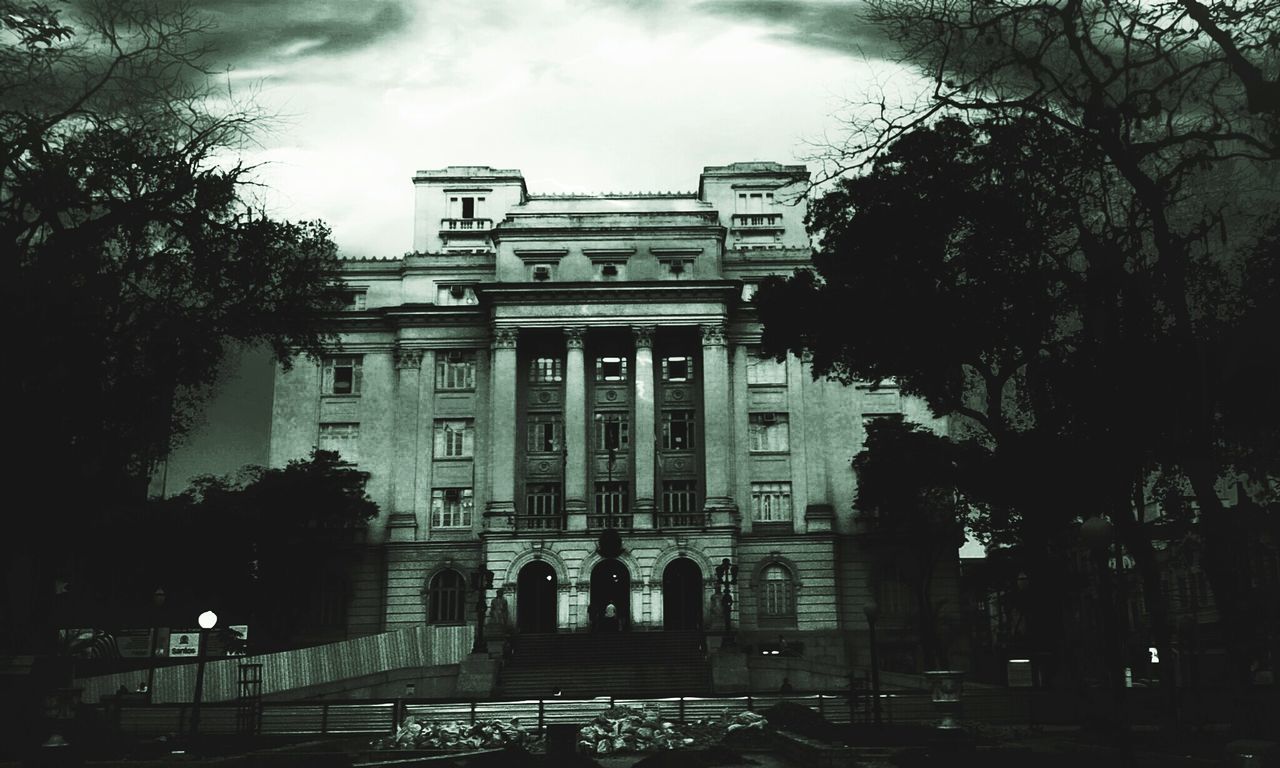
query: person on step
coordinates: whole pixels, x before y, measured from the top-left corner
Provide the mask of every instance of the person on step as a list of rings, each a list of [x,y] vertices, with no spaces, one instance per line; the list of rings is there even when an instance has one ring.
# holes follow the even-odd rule
[[[620,628],[619,621],[617,614],[617,609],[614,603],[610,602],[606,605],[604,612],[603,629],[606,632],[618,632]]]

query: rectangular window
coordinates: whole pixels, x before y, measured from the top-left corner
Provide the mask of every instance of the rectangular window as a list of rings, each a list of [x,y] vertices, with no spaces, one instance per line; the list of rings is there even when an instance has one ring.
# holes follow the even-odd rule
[[[525,514],[518,522],[520,528],[536,530],[559,530],[562,526],[560,485],[553,483],[536,483],[527,485]]]
[[[563,430],[561,417],[557,415],[534,414],[528,417],[527,452],[531,454],[538,453],[559,453],[563,445]]]
[[[692,480],[669,480],[663,482],[661,503],[662,527],[677,527],[700,526],[705,518],[698,505],[696,486],[696,482]]]
[[[475,305],[477,301],[474,286],[466,284],[442,284],[437,286],[436,305],[444,306]]]
[[[470,528],[473,503],[472,488],[437,488],[432,491],[431,507],[432,523],[432,528]]]
[[[786,522],[792,520],[791,486],[790,482],[752,482],[751,487],[751,494],[752,516],[753,521],[765,523],[774,522]]]
[[[749,451],[754,452],[787,452],[789,448],[789,424],[788,413],[750,413],[749,418]]]
[[[627,378],[627,357],[601,357],[596,359],[596,381],[601,383],[608,382],[625,382]]]
[[[692,450],[695,446],[695,416],[693,411],[687,410],[667,411],[662,412],[661,435],[661,445],[664,450],[677,451]]]
[[[450,351],[437,353],[436,364],[436,389],[441,390],[451,391],[462,390],[473,390],[475,386],[476,357],[474,351]]]
[[[563,360],[558,357],[538,357],[531,360],[529,379],[530,383],[554,383],[563,381]]]
[[[625,450],[629,444],[629,422],[627,414],[619,412],[596,413],[597,437],[597,451],[601,452]]]
[[[367,307],[367,289],[348,289],[343,295],[344,306],[343,307],[344,311],[364,311]]]
[[[321,450],[337,452],[343,459],[352,463],[358,463],[359,459],[358,449],[359,423],[328,423],[319,425],[319,437],[317,447]]]
[[[691,357],[685,356],[662,357],[661,366],[662,380],[672,382],[684,382],[691,381],[693,377],[693,362]]]
[[[474,450],[474,425],[472,419],[453,419],[435,421],[434,444],[435,458],[469,458],[473,456]]]
[[[322,373],[322,393],[329,395],[348,395],[359,394],[361,382],[362,362],[362,356],[332,356],[324,358]]]
[[[752,385],[786,385],[786,361],[779,362],[770,357],[763,357],[757,354],[749,354],[747,361],[747,384]]]
[[[594,514],[589,516],[589,527],[597,529],[606,528],[631,528],[631,520],[628,508],[628,488],[625,482],[600,482],[595,484],[594,503]]]

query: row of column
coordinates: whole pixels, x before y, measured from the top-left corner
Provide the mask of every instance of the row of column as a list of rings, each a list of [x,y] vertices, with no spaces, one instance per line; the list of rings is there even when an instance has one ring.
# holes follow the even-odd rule
[[[517,360],[518,328],[495,325],[493,337],[490,414],[491,486],[486,514],[490,530],[508,529],[516,511],[517,441],[517,384],[520,379]],[[712,524],[729,524],[734,510],[730,489],[731,433],[731,392],[724,324],[701,325],[705,479],[707,496],[704,508],[713,514]],[[565,328],[566,344],[564,430],[566,453],[565,459],[564,506],[569,530],[584,530],[591,503],[588,480],[591,455],[586,416],[586,363],[584,355],[584,327]],[[634,458],[636,493],[633,527],[651,528],[656,504],[654,496],[655,464],[653,451],[648,448],[655,443],[656,393],[653,342],[655,326],[639,325],[631,327],[635,343],[634,388],[635,423],[633,432]]]

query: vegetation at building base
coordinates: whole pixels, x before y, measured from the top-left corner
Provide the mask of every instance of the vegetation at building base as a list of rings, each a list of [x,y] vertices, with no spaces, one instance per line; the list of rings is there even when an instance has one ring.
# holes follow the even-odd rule
[[[1137,564],[1151,615],[1149,645],[1168,649],[1172,624],[1160,580],[1158,549],[1175,526],[1195,540],[1220,612],[1236,685],[1245,691],[1254,668],[1275,664],[1277,585],[1250,567],[1249,547],[1276,546],[1280,429],[1278,322],[1280,224],[1274,215],[1280,127],[1273,49],[1280,8],[1270,3],[1248,5],[1065,0],[1049,3],[871,0],[868,17],[902,47],[903,59],[926,77],[929,97],[910,105],[877,104],[825,158],[831,183],[810,210],[809,227],[819,240],[813,270],[763,284],[756,298],[770,351],[812,351],[815,372],[848,381],[892,379],[959,426],[951,436],[970,522],[985,539],[1021,553],[1007,575],[1026,573],[1037,645],[1073,665],[1064,641],[1065,554],[1079,545],[1079,519],[1104,514]],[[1244,500],[1228,509],[1218,494],[1223,481],[1235,485]]]
[[[318,352],[323,338],[316,320],[340,306],[340,285],[333,276],[337,252],[323,223],[275,221],[262,213],[252,169],[237,160],[265,116],[229,94],[205,64],[207,23],[186,6],[161,7],[133,0],[108,0],[74,5],[65,18],[60,7],[19,0],[0,0],[0,21],[7,39],[0,60],[0,240],[9,256],[4,298],[13,328],[6,393],[15,407],[10,424],[22,447],[11,454],[10,470],[32,494],[30,513],[12,518],[3,555],[7,564],[2,645],[29,650],[47,647],[53,584],[75,562],[66,533],[113,516],[142,498],[155,463],[187,432],[216,381],[225,350],[237,343],[270,345],[284,362],[295,352]],[[20,628],[38,628],[38,638]]]

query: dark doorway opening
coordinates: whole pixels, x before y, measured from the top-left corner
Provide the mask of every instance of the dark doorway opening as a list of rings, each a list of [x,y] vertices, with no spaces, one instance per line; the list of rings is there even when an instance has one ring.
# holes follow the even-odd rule
[[[663,573],[663,625],[665,630],[689,631],[702,629],[703,576],[700,569],[696,563],[687,558],[677,558],[667,565]]]
[[[538,633],[555,632],[557,623],[556,615],[557,580],[553,568],[545,561],[533,561],[524,566],[518,574],[516,611],[518,629],[523,632]]]
[[[592,571],[591,581],[590,614],[592,621],[592,630],[600,632],[614,632],[629,629],[630,585],[629,573],[624,565],[616,559],[607,559],[598,564]]]

